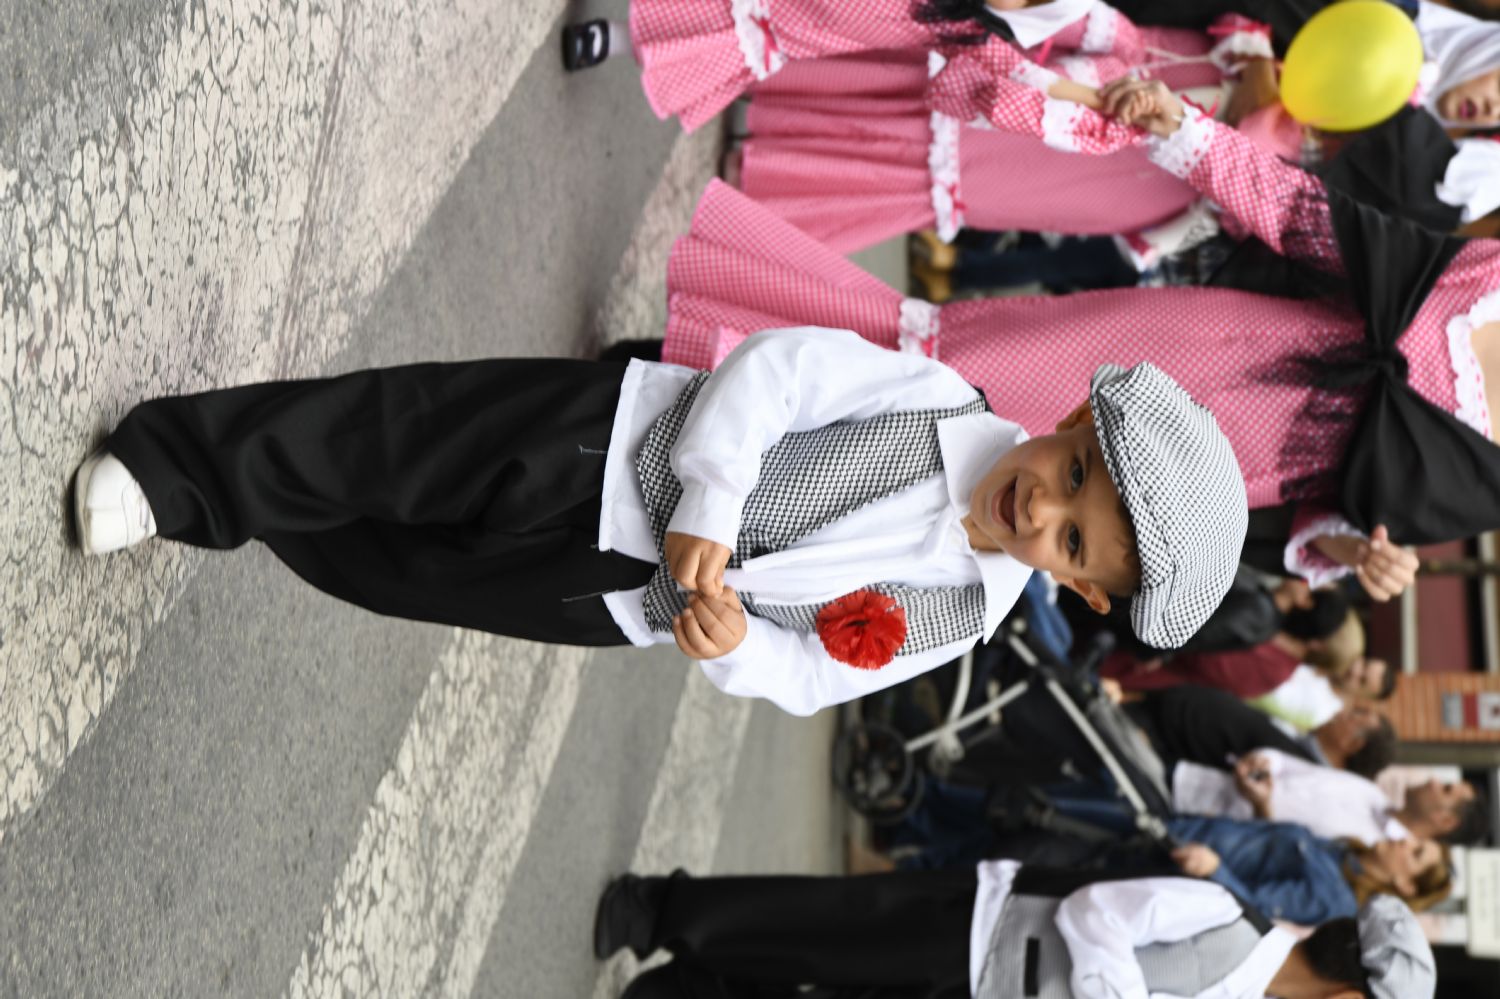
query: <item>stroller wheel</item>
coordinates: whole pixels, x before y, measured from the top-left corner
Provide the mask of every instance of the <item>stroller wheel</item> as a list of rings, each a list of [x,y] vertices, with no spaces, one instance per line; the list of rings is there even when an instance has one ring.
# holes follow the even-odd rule
[[[904,737],[893,728],[879,723],[862,723],[851,726],[841,733],[833,748],[832,773],[834,782],[851,807],[876,824],[896,824],[913,812],[921,800],[923,788],[911,754],[906,750]]]

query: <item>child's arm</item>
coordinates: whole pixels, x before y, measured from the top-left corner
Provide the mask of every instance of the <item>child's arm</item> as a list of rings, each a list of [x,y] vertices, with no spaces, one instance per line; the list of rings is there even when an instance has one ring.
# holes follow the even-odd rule
[[[1237,220],[1276,252],[1338,275],[1344,271],[1333,229],[1326,191],[1320,179],[1282,160],[1247,137],[1183,103],[1159,81],[1118,80],[1101,90],[1106,113],[1153,132],[1149,156],[1158,166],[1183,179]]]
[[[1378,526],[1369,537],[1335,512],[1299,505],[1293,518],[1291,536],[1285,550],[1284,563],[1287,570],[1304,578],[1313,586],[1321,585],[1353,572],[1372,599],[1383,602],[1397,596],[1414,582],[1419,563],[1417,556],[1391,541],[1385,526]]]
[[[1242,909],[1229,892],[1215,883],[1181,878],[1145,878],[1096,883],[1074,892],[1061,903],[1054,921],[1068,948],[1072,963],[1071,982],[1073,995],[1079,999],[1149,999],[1146,983],[1135,956],[1136,948],[1155,943],[1177,942],[1216,927],[1226,925],[1240,917]]]
[[[976,391],[950,369],[924,357],[883,349],[848,331],[807,327],[756,333],[735,349],[702,388],[673,448],[672,467],[683,488],[682,497],[668,525],[669,534],[689,536],[673,544],[710,554],[715,550],[690,543],[693,538],[731,550],[738,537],[743,504],[759,478],[761,454],[787,433],[807,430],[844,420],[864,419],[892,411],[956,407],[973,400]],[[713,594],[722,583],[723,560],[714,559],[709,580],[698,570],[691,575],[692,587]]]
[[[999,129],[1035,136],[1056,149],[1105,154],[1139,142],[1143,133],[1090,112],[1087,108],[1100,106],[1097,90],[1031,63],[1009,45],[995,38],[984,44],[955,50],[929,86],[929,99],[934,109],[964,122],[980,117]]]

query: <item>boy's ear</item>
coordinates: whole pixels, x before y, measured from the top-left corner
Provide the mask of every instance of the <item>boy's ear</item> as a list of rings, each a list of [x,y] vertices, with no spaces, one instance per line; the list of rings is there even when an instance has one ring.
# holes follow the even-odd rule
[[[1063,418],[1056,426],[1056,432],[1066,431],[1083,423],[1093,424],[1093,417],[1090,403],[1086,400]]]
[[[1094,612],[1103,615],[1109,612],[1111,605],[1110,597],[1106,589],[1096,583],[1071,577],[1060,576],[1054,573],[1053,577],[1057,583],[1070,589],[1080,595]]]

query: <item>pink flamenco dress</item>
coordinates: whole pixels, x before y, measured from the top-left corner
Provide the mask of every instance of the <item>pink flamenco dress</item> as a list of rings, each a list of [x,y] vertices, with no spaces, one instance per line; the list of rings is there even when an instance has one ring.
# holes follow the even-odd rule
[[[948,240],[960,229],[1053,231],[1074,234],[1131,234],[1168,224],[1198,202],[1198,193],[1179,179],[1154,168],[1137,147],[1102,156],[1074,157],[1065,128],[1045,128],[1039,137],[986,128],[934,109],[929,98],[930,81],[961,46],[946,45],[852,54],[797,62],[752,87],[740,189],[834,249],[849,253],[905,232],[931,228]],[[1240,17],[1229,17],[1211,31],[1139,28],[1104,3],[1095,3],[1084,16],[1026,52],[1039,66],[1028,81],[1039,87],[1060,75],[1091,87],[1130,74],[1160,78],[1177,91],[1223,87],[1227,59],[1236,54],[1271,54],[1264,28]]]
[[[654,112],[663,119],[676,115],[688,132],[706,123],[756,83],[767,80],[800,60],[885,49],[924,49],[936,43],[936,29],[914,20],[910,0],[634,0],[630,4],[630,35],[645,94]]]
[[[1284,548],[1285,568],[1317,582],[1343,572],[1312,549],[1312,539],[1331,533],[1359,533],[1339,509],[1336,474],[1365,396],[1358,391],[1323,389],[1308,374],[1307,361],[1355,351],[1364,341],[1365,323],[1353,307],[1215,288],[1128,288],[1068,295],[963,301],[939,307],[901,295],[767,209],[717,181],[702,198],[690,231],[674,247],[668,273],[670,311],[662,358],[692,367],[713,367],[746,335],[765,328],[806,324],[849,329],[892,349],[923,352],[948,364],[985,392],[995,412],[1041,435],[1086,396],[1090,376],[1099,364],[1153,361],[1214,412],[1241,463],[1251,508],[1289,505],[1294,513]],[[1322,183],[1197,112],[1168,140],[1146,139],[1141,133],[994,73],[974,75],[957,66],[944,99],[956,110],[977,109],[999,129],[1037,137],[1048,117],[1060,121],[1079,150],[1099,153],[1139,146],[1152,163],[1215,202],[1275,251],[1338,274],[1341,264]],[[1491,430],[1481,371],[1468,338],[1472,329],[1500,318],[1500,242],[1476,239],[1466,244],[1443,269],[1396,346],[1406,363],[1408,386],[1420,398],[1488,439]]]

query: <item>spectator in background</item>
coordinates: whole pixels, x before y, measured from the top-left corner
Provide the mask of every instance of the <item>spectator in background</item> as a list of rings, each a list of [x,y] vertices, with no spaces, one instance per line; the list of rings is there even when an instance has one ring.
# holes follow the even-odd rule
[[[1238,758],[1232,772],[1190,763],[1179,764],[1173,775],[1173,808],[1180,813],[1243,819],[1258,818],[1298,824],[1327,839],[1356,839],[1367,843],[1413,837],[1444,840],[1449,843],[1471,845],[1486,838],[1485,805],[1474,786],[1465,781],[1449,782],[1431,781],[1409,787],[1398,808],[1373,780],[1345,770],[1318,765],[1274,749],[1261,749]]]

